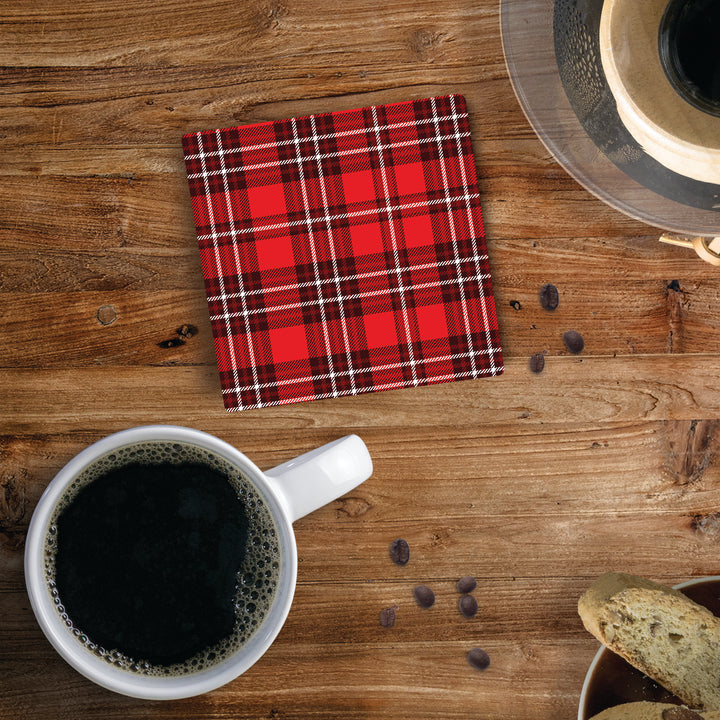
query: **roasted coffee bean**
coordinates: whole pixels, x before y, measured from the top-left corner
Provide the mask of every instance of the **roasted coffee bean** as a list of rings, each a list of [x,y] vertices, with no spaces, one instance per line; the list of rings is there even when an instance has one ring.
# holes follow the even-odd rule
[[[390,544],[390,555],[393,562],[399,565],[405,565],[409,561],[410,553],[408,542],[403,539],[397,539]]]
[[[471,595],[465,595],[459,599],[459,610],[464,616],[469,618],[475,616],[478,610],[478,604],[475,598]]]
[[[559,302],[559,295],[557,287],[552,284],[546,284],[541,287],[539,297],[541,306],[545,309],[551,311],[555,310],[558,306]]]
[[[459,580],[457,584],[457,588],[458,592],[463,593],[468,593],[473,591],[477,587],[477,583],[474,577],[469,575],[463,577]]]
[[[394,607],[389,607],[382,610],[380,614],[380,624],[385,628],[389,628],[393,626],[396,618],[395,611]]]
[[[580,353],[584,347],[584,340],[581,334],[576,331],[572,330],[564,333],[563,338],[564,343],[568,350],[573,353],[576,354]]]
[[[414,590],[414,596],[419,605],[424,608],[429,608],[435,603],[435,595],[431,588],[425,585],[419,585]]]
[[[544,370],[545,362],[545,356],[541,353],[534,353],[530,358],[529,364],[530,370],[534,373],[540,373]]]
[[[490,664],[490,658],[487,652],[480,648],[471,649],[466,657],[471,665],[479,670],[485,670]]]
[[[513,300],[509,302],[509,304],[514,310],[519,311],[522,309],[521,303],[517,300]]]

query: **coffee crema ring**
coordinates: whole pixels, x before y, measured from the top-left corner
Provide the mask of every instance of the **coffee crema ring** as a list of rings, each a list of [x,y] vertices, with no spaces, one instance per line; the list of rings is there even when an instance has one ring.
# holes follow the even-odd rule
[[[274,601],[279,580],[281,559],[277,528],[270,511],[255,485],[241,470],[210,450],[181,442],[150,440],[117,448],[96,459],[69,485],[53,510],[45,539],[44,554],[44,571],[46,586],[56,610],[68,633],[89,653],[118,668],[134,674],[155,677],[177,677],[200,672],[223,662],[242,649],[260,628]],[[155,466],[165,463],[176,465],[190,462],[202,464],[222,474],[244,505],[249,523],[244,559],[238,575],[234,598],[235,625],[232,633],[181,661],[168,664],[150,662],[144,657],[125,654],[119,648],[101,645],[80,625],[74,625],[72,609],[66,608],[56,583],[56,564],[58,549],[58,520],[83,489],[109,472],[137,463]]]

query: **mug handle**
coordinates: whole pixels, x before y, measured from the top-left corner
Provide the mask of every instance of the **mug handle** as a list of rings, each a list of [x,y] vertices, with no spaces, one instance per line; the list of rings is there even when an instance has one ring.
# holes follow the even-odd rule
[[[371,476],[373,469],[372,461],[366,445],[358,435],[348,435],[297,457],[265,472],[272,486],[285,501],[292,522],[338,498],[359,485]]]

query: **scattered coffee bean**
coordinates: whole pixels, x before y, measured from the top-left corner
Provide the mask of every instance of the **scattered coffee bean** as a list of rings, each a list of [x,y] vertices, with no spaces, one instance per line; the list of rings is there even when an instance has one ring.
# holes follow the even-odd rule
[[[419,585],[414,590],[414,596],[419,605],[424,608],[429,608],[435,603],[435,595],[431,588],[425,585]]]
[[[534,373],[540,373],[544,370],[545,362],[545,356],[541,353],[534,353],[530,358],[529,364],[530,370]]]
[[[475,598],[471,595],[463,595],[459,601],[459,611],[467,618],[474,617],[478,610],[478,604]]]
[[[546,284],[541,287],[539,297],[541,306],[545,309],[551,311],[555,310],[558,306],[559,302],[559,295],[557,287],[552,284]]]
[[[474,667],[480,670],[485,670],[490,664],[490,658],[487,652],[480,648],[475,648],[470,650],[467,656],[469,663]]]
[[[382,609],[380,616],[380,624],[385,628],[389,628],[393,626],[396,618],[395,611],[396,610],[392,607]]]
[[[514,310],[519,311],[522,309],[521,303],[517,300],[513,300],[509,302],[509,304]]]
[[[468,593],[473,591],[477,587],[477,583],[474,577],[469,575],[463,577],[459,580],[457,584],[457,588],[458,592],[463,593]]]
[[[575,354],[580,353],[584,347],[584,340],[581,334],[576,331],[572,330],[564,333],[563,338],[564,343],[569,351]]]
[[[410,552],[408,543],[403,539],[397,539],[390,544],[390,555],[393,562],[399,565],[405,565],[409,560]]]

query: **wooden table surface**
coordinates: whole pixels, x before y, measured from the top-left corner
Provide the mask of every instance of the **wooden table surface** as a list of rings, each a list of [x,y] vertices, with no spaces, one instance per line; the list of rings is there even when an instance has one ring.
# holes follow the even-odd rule
[[[550,157],[530,128],[513,94],[502,57],[497,0],[357,0],[351,3],[286,0],[107,1],[7,0],[0,23],[0,718],[516,718],[573,718],[585,671],[598,646],[576,616],[577,598],[597,574],[620,569],[669,583],[720,572],[720,473],[715,458],[720,442],[720,275],[691,252],[657,243],[658,230],[628,219],[587,193]],[[450,93],[464,93],[469,108],[506,368],[502,377],[227,414],[222,405],[180,142],[185,132]],[[289,619],[271,650],[245,676],[203,697],[159,704],[121,697],[92,685],[56,655],[34,621],[23,583],[24,534],[38,498],[55,473],[82,448],[112,431],[147,423],[182,424],[217,434],[267,468],[344,434],[357,433],[366,441],[376,466],[372,478],[350,495],[295,523],[300,558],[298,587]],[[467,620],[457,612],[456,580],[467,573],[477,577],[478,615]],[[404,568],[391,563],[387,547],[397,536],[408,539],[413,557]],[[553,313],[542,309],[537,294],[545,282],[558,286],[561,304]],[[426,611],[413,602],[413,588],[422,582],[434,588],[438,602]],[[481,673],[466,662],[472,647],[486,648],[493,663]],[[571,328],[585,336],[585,351],[571,356],[561,338]],[[395,627],[382,629],[378,613],[392,604],[398,607]],[[546,352],[545,372],[531,373],[529,356]]]

